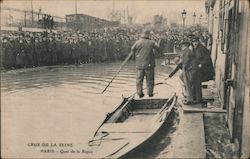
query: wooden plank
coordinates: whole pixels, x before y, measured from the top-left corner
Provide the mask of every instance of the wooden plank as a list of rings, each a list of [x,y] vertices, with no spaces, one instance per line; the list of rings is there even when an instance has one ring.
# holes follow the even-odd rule
[[[135,115],[142,115],[147,114],[152,115],[157,114],[157,111],[158,113],[160,109],[140,109],[132,111],[132,114]]]
[[[161,157],[164,158],[205,158],[206,156],[205,136],[203,118],[203,114],[201,113],[193,113],[195,114],[188,113],[184,113],[185,109],[202,109],[202,104],[188,105],[183,104],[182,100],[183,99],[179,98],[178,102],[181,106],[183,109],[183,111],[179,110],[179,117],[180,121],[176,131],[173,135],[173,137],[169,146],[168,153],[165,153],[167,154]]]
[[[188,113],[183,113],[183,111],[180,111],[180,122],[175,133],[171,142],[172,143],[169,147],[169,153],[166,154],[166,156],[161,156],[164,158],[205,158],[206,154],[205,139],[204,127],[203,118],[203,114],[199,113],[192,114]],[[197,109],[202,107],[200,105],[196,105]]]
[[[149,132],[151,131],[149,126],[148,124],[150,123],[146,122],[147,123],[140,122],[128,122],[126,123],[107,123],[103,125],[100,129],[100,133],[102,131],[116,133],[114,132],[119,133],[123,133],[127,132],[125,133],[136,132]]]
[[[203,95],[202,100],[209,101],[214,101],[215,100],[213,96],[204,96]]]
[[[216,108],[210,108],[212,109],[207,108],[203,108],[202,109],[201,104],[197,104],[193,105],[182,105],[183,111],[185,113],[226,113],[226,110],[224,110]]]
[[[185,108],[187,109],[183,109],[184,113],[225,113],[228,111],[220,109],[214,109],[202,108],[198,109],[200,108],[195,108],[189,109],[191,108]]]
[[[128,106],[128,105],[134,97],[133,96],[131,97],[124,103],[122,107],[114,112],[115,113],[111,115],[113,116],[109,117],[111,118],[107,120],[107,123],[113,123],[117,121],[120,116],[121,118],[122,112],[123,114],[123,109],[126,109],[124,108]]]

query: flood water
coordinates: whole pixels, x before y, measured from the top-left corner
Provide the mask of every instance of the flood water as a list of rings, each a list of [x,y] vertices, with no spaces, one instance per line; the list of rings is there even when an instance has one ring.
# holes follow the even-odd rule
[[[129,96],[135,92],[135,66],[133,61],[129,61],[104,94],[100,94],[122,63],[120,62],[93,64],[85,64],[78,66],[59,66],[47,67],[9,71],[1,74],[1,89],[2,141],[5,145],[1,151],[15,158],[40,157],[51,158],[55,157],[70,158],[89,158],[87,143],[92,137],[95,131],[106,116],[106,113],[114,110],[122,100],[122,96]],[[157,63],[155,75],[155,83],[162,81],[172,69],[169,67],[159,65],[163,62],[163,59],[157,59]],[[77,152],[78,149],[82,153],[69,153],[73,150]],[[164,151],[162,147],[154,147],[160,151]],[[171,87],[168,91],[174,91]],[[44,150],[52,150],[47,152]],[[149,152],[146,156],[150,156]]]

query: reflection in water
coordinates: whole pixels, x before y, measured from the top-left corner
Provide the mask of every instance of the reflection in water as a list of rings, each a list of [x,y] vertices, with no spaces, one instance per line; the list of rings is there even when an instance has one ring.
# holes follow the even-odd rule
[[[22,154],[24,158],[32,152],[34,157],[41,157],[39,151],[32,151],[24,145],[28,142],[68,142],[73,143],[74,147],[81,149],[86,147],[88,140],[92,137],[93,133],[105,117],[107,112],[114,110],[121,100],[122,95],[128,96],[135,92],[135,66],[133,61],[130,61],[111,84],[104,94],[101,93],[117,70],[122,62],[95,64],[86,64],[78,66],[64,66],[37,68],[33,71],[17,70],[1,74],[1,91],[2,101],[1,101],[4,120],[1,126],[12,125],[7,132],[3,132],[3,135],[10,135],[14,142],[5,142],[11,144],[6,146],[12,147],[13,151],[18,154]],[[161,60],[157,60],[157,66],[155,72],[156,78],[156,82],[163,80],[171,70],[171,68],[160,66]],[[18,135],[27,133],[27,129],[33,130],[21,138]],[[48,154],[48,157],[53,157],[53,154]],[[85,157],[81,155],[80,157]]]

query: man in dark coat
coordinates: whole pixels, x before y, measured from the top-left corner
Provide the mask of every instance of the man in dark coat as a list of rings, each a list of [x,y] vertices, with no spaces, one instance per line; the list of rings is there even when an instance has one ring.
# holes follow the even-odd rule
[[[49,63],[47,62],[49,57],[48,56],[48,41],[45,35],[42,39],[41,43],[40,41],[41,45],[41,65],[46,65]]]
[[[13,57],[12,59],[13,53],[13,45],[11,43],[8,38],[4,38],[3,41],[3,45],[2,43],[3,49],[3,53],[1,53],[2,57],[1,61],[2,60],[3,67],[6,69],[10,69],[12,66],[12,61]]]
[[[181,46],[182,54],[182,61],[183,79],[185,89],[186,101],[184,101],[184,104],[192,104],[196,102],[200,102],[201,98],[199,93],[198,95],[196,92],[201,83],[200,82],[198,75],[198,71],[197,59],[195,58],[195,54],[189,48],[190,44],[188,41],[184,41],[179,45]],[[201,90],[201,87],[200,88]],[[199,101],[196,101],[197,100]]]
[[[20,39],[17,46],[18,50],[18,52],[16,58],[16,62],[17,68],[23,68],[25,64],[25,45],[23,39],[24,38],[20,38]]]
[[[153,95],[154,83],[154,74],[155,60],[155,56],[153,50],[159,48],[159,44],[155,43],[154,41],[150,40],[150,32],[147,30],[146,30],[142,32],[141,39],[135,42],[131,49],[132,53],[134,53],[136,57],[136,61],[137,73],[136,82],[137,94],[138,94],[140,98],[144,96],[143,89],[143,84],[144,76],[146,76],[147,88],[147,92],[149,97],[152,97]]]
[[[70,40],[68,39],[63,41],[63,47],[62,45],[63,49],[63,63],[66,64],[71,64],[71,56],[72,58],[71,51],[71,47]]]
[[[63,58],[63,52],[62,54],[63,50],[62,51],[63,46],[61,40],[62,39],[56,38],[55,41],[55,48],[56,46],[55,51],[57,61],[58,62],[53,64],[60,64],[64,63],[62,62],[63,60],[62,56]]]
[[[201,82],[205,82],[214,79],[215,73],[212,61],[209,50],[204,46],[201,43],[198,37],[195,37],[193,40],[194,51],[199,65],[200,67],[201,78]]]
[[[199,38],[197,37],[196,37],[192,40],[193,44],[193,51],[195,55],[195,58],[197,61],[198,70],[196,78],[194,84],[194,88],[195,98],[194,100],[198,103],[200,103],[202,100],[202,92],[201,83],[209,80],[214,79],[214,70],[211,58],[209,52],[206,47],[203,46],[200,42]]]
[[[87,63],[87,50],[86,46],[87,48],[87,43],[85,38],[81,38],[79,42],[80,46],[80,53],[81,59],[81,63]]]
[[[78,48],[77,50],[78,46],[77,41],[78,40],[74,39],[71,44],[71,50],[73,62],[73,64],[77,65],[78,64],[78,60],[77,62],[78,58]]]
[[[35,39],[35,41],[33,45],[34,45],[33,55],[34,59],[34,66],[40,66],[41,62],[40,63],[41,55],[41,46],[38,39]]]

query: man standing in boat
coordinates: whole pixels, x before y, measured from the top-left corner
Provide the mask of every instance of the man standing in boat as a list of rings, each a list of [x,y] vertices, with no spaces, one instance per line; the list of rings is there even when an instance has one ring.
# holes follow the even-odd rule
[[[143,89],[143,83],[144,77],[146,77],[147,89],[148,96],[151,97],[153,96],[154,82],[154,74],[155,60],[154,49],[158,49],[160,41],[157,43],[152,40],[150,40],[150,31],[145,29],[141,35],[141,38],[137,41],[135,43],[132,47],[131,50],[134,55],[135,53],[136,61],[136,87],[138,96],[141,98],[144,96]]]

